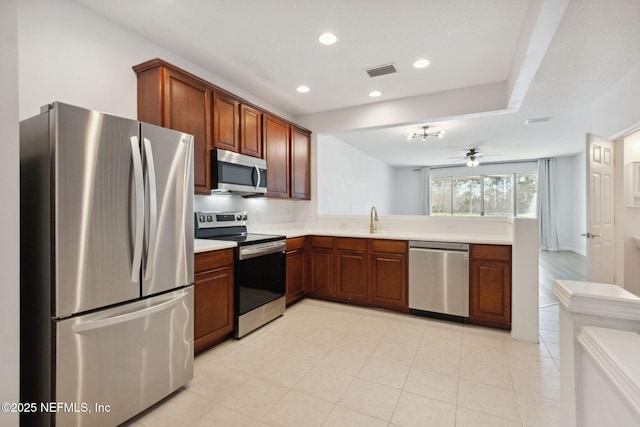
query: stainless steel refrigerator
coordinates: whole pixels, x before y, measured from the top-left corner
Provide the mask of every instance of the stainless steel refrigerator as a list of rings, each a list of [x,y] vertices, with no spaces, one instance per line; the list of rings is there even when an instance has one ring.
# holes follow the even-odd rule
[[[56,102],[43,108],[41,114],[21,122],[21,403],[30,405],[22,414],[21,425],[112,426],[122,423],[181,387],[193,377],[193,136],[160,127]]]

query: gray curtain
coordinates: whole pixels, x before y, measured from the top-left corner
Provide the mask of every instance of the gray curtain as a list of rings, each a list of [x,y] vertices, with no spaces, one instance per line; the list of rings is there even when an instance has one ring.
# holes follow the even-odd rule
[[[556,159],[550,158],[538,160],[538,197],[539,239],[539,248],[543,250],[555,251],[559,250],[556,220]]]

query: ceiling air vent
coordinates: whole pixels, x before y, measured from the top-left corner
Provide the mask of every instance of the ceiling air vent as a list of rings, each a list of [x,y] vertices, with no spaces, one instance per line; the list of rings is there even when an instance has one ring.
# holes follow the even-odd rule
[[[549,121],[552,117],[553,116],[549,116],[547,117],[541,117],[537,118],[529,119],[525,121],[525,124],[533,124],[545,122]]]
[[[369,68],[365,70],[369,76],[370,77],[375,77],[390,74],[398,72],[393,63],[390,64],[387,64]]]

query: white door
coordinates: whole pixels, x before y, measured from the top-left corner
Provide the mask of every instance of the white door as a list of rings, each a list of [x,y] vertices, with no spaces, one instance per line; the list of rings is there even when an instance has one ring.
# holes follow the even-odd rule
[[[603,283],[614,283],[614,259],[613,254],[614,246],[613,242],[614,234],[614,204],[613,197],[614,191],[613,142],[595,135],[587,134],[586,147],[588,153],[587,160],[587,231],[583,234],[587,239],[587,277],[589,281]]]

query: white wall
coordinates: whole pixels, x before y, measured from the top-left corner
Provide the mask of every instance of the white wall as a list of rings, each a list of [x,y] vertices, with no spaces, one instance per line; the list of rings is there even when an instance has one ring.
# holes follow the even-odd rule
[[[0,128],[3,134],[0,146],[0,200],[4,201],[0,214],[0,234],[2,241],[0,248],[0,281],[2,292],[0,300],[0,379],[0,402],[19,402],[19,288],[19,190],[18,186],[19,178],[18,77],[18,20],[17,16],[18,0],[3,0],[0,4],[0,67],[0,108]],[[18,414],[8,413],[0,410],[0,426],[18,426]]]
[[[640,237],[640,207],[629,207],[626,202],[624,192],[627,188],[628,184],[626,180],[617,187],[621,189],[621,198],[623,202],[617,205],[616,218],[618,226],[616,236],[620,241],[618,246],[624,254],[622,266],[622,275],[621,282],[627,290],[637,295],[640,295],[640,249],[635,246],[632,240],[633,235]],[[621,178],[627,178],[628,171],[627,168],[628,163],[640,161],[640,131],[639,131],[625,138],[622,144],[617,145],[616,149],[622,149],[622,156],[617,157],[621,160],[620,175]]]
[[[394,171],[391,167],[333,136],[319,135],[318,139],[317,156],[318,179],[317,183],[318,205],[318,215],[362,215],[369,214],[371,207],[375,205],[379,215],[389,215],[392,211]]]
[[[640,62],[592,105],[592,117],[593,133],[612,139],[616,139],[634,130],[640,129]],[[615,164],[616,190],[615,213],[616,237],[615,260],[616,258],[615,283],[640,296],[640,278],[638,267],[640,263],[640,250],[627,244],[630,234],[636,232],[636,228],[640,221],[640,208],[627,208],[624,204],[623,184],[619,182],[624,176],[624,169],[627,158],[631,156],[631,145],[615,143]]]
[[[19,12],[20,118],[24,119],[39,113],[40,106],[53,101],[61,101],[134,119],[137,115],[136,90],[136,76],[131,67],[156,57],[164,59],[210,82],[288,119],[292,118],[265,102],[193,64],[181,57],[133,33],[73,2],[60,0],[19,0]]]
[[[390,214],[395,215],[424,215],[424,210],[425,190],[422,168],[394,168],[393,199]]]
[[[558,241],[560,250],[570,250],[586,256],[585,239],[579,235],[583,233],[586,220],[585,179],[585,173],[584,152],[573,156],[567,156],[557,157],[557,183],[556,187],[557,203],[557,215],[556,222],[558,230]]]

